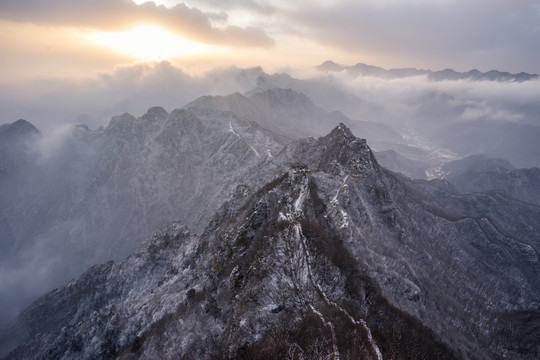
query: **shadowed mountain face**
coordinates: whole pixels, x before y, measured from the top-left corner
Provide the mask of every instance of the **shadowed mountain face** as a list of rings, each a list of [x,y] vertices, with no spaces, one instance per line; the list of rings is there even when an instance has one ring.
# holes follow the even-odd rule
[[[458,192],[465,193],[499,191],[505,193],[506,195],[525,202],[540,205],[540,168],[521,169],[517,169],[507,161],[503,159],[499,159],[487,158],[483,156],[472,156],[467,158],[449,163],[443,166],[444,178],[452,183]]]
[[[40,298],[20,315],[15,324],[3,332],[2,340],[15,339],[25,343],[9,355],[10,359],[51,358],[73,359],[77,358],[124,359],[147,358],[310,358],[339,357],[345,359],[373,358],[438,359],[467,358],[491,359],[501,357],[530,359],[540,356],[538,329],[540,208],[493,194],[455,195],[434,182],[408,180],[381,169],[364,140],[357,138],[342,124],[325,137],[295,141],[251,173],[252,177],[273,179],[262,186],[239,185],[225,204],[219,209],[200,236],[175,222],[159,231],[124,262],[94,266],[78,279]]]

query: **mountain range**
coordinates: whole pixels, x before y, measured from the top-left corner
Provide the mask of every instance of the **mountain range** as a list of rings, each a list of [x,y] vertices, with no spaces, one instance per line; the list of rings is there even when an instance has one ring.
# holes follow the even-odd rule
[[[339,72],[344,71],[355,76],[369,76],[393,79],[417,76],[427,76],[428,79],[433,81],[454,80],[491,81],[513,81],[522,82],[538,78],[538,74],[533,74],[522,72],[516,74],[512,74],[508,72],[503,72],[496,70],[491,70],[487,72],[482,72],[476,69],[465,72],[459,72],[452,69],[447,69],[436,71],[412,68],[403,68],[387,69],[377,66],[360,63],[351,66],[341,65],[329,60],[316,67],[321,71],[328,72]]]
[[[540,355],[538,338],[539,258],[540,208],[493,193],[456,195],[437,182],[412,181],[381,168],[364,140],[356,137],[342,123],[323,138],[297,140],[284,147],[260,172],[274,176],[261,188],[239,184],[199,236],[175,222],[159,230],[132,255],[122,262],[96,265],[72,282],[38,299],[20,315],[12,327],[3,330],[3,340],[16,338],[24,344],[9,354],[10,359],[55,358],[67,359],[196,358],[320,358],[325,356],[347,358],[534,358]]]
[[[401,139],[399,135],[386,126],[368,122],[355,122],[336,112],[329,113],[314,105],[305,95],[286,89],[272,89],[246,96],[237,93],[224,97],[204,96],[169,114],[161,107],[153,107],[138,119],[127,113],[113,117],[107,127],[92,131],[84,125],[68,126],[50,135],[43,135],[29,122],[22,120],[2,127],[2,153],[0,157],[0,181],[3,190],[0,199],[0,224],[3,230],[0,259],[6,279],[0,287],[0,298],[4,306],[0,318],[6,319],[37,295],[62,284],[94,264],[112,259],[119,260],[129,255],[156,228],[172,220],[181,221],[197,232],[202,231],[214,212],[238,183],[245,182],[252,186],[260,186],[274,174],[263,176],[256,170],[262,167],[288,143],[295,139],[329,131],[332,124],[342,120],[374,139],[389,138]]]
[[[24,119],[0,127],[0,208],[2,285],[0,295],[5,326],[0,330],[0,354],[14,359],[249,358],[514,358],[531,359],[540,356],[538,329],[540,210],[536,197],[539,180],[538,169],[516,169],[506,160],[476,156],[442,165],[439,180],[412,180],[398,172],[415,177],[428,173],[431,165],[404,157],[393,150],[373,153],[361,134],[382,149],[386,146],[424,157],[389,125],[353,120],[339,112],[320,109],[306,95],[290,89],[259,87],[247,94],[202,97],[172,112],[155,106],[138,118],[126,113],[112,118],[108,126],[93,131],[83,124],[66,127],[52,134],[44,134]],[[58,286],[35,301],[30,300]]]
[[[255,84],[248,94],[276,88],[289,89],[304,94],[316,104],[328,112],[340,112],[355,123],[362,120],[388,127],[402,139],[377,131],[377,139],[369,134],[363,135],[376,152],[392,150],[412,160],[424,163],[430,173],[440,172],[439,166],[443,163],[475,154],[482,154],[488,157],[507,159],[520,168],[540,167],[540,159],[536,156],[540,151],[540,127],[538,123],[540,104],[537,100],[539,77],[534,74],[521,75],[498,71],[488,72],[478,76],[469,76],[473,71],[462,73],[450,69],[441,73],[458,74],[450,77],[439,76],[443,81],[433,81],[430,76],[415,76],[423,70],[413,71],[416,75],[403,77],[387,76],[377,77],[368,72],[363,75],[344,66],[342,71],[317,71],[310,77],[296,78],[286,73],[268,74],[259,69],[253,69],[248,73],[242,72],[242,78],[252,77]],[[346,121],[340,119],[357,134],[365,134]],[[378,68],[383,73],[387,70],[371,65],[364,65],[369,68]],[[326,134],[321,131],[317,136]]]

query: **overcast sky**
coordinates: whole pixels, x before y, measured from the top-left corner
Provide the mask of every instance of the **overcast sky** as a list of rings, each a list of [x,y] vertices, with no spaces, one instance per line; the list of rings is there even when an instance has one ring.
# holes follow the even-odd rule
[[[536,0],[253,0],[161,0],[152,2],[124,0],[0,0],[0,91],[12,102],[21,104],[46,92],[47,83],[54,87],[64,80],[63,87],[93,85],[107,74],[126,74],[119,70],[131,66],[140,69],[140,64],[148,61],[165,60],[189,71],[234,65],[245,67],[260,65],[268,72],[291,68],[310,68],[328,60],[350,65],[360,62],[391,68],[413,67],[437,70],[448,68],[464,71],[476,68],[482,71],[497,69],[502,71],[540,73],[540,2]],[[0,123],[15,121],[6,117],[24,112],[19,109],[0,113]],[[77,93],[85,93],[78,87]]]

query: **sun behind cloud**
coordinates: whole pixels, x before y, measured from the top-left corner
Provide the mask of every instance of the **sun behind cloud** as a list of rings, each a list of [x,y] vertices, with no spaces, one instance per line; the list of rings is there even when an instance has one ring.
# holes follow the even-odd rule
[[[160,60],[182,57],[205,56],[217,50],[217,47],[189,40],[178,36],[160,27],[151,25],[137,26],[125,31],[117,32],[95,32],[84,36],[87,40],[116,52],[141,60],[149,61]]]

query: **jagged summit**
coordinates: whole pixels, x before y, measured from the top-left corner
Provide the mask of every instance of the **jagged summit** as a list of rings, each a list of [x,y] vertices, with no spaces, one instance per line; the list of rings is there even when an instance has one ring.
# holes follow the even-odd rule
[[[310,138],[297,141],[290,144],[282,151],[282,157],[289,159],[289,163],[296,163],[309,165],[310,170],[322,170],[334,174],[349,174],[353,176],[366,176],[379,167],[365,139],[357,138],[348,127],[341,123],[331,130],[329,134],[316,139]]]
[[[343,67],[333,61],[329,60],[328,60],[317,66],[317,69],[321,71],[330,72],[338,72],[343,70]]]
[[[355,137],[352,132],[347,126],[342,123],[338,123],[340,124],[334,128],[327,137],[328,137],[330,141],[342,138],[346,140],[349,140]]]

